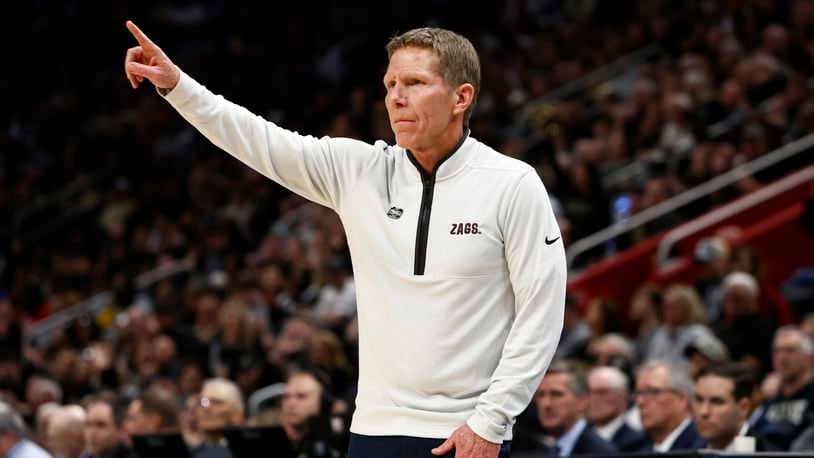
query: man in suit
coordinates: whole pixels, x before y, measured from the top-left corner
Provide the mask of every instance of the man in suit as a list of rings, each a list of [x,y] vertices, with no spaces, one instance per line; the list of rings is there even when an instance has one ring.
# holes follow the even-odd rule
[[[533,400],[537,408],[539,421],[547,432],[555,441],[549,448],[549,456],[564,457],[587,454],[613,453],[618,451],[616,446],[599,436],[583,417],[587,402],[588,387],[584,373],[566,363],[556,363],[551,366],[538,387]]]
[[[591,370],[588,376],[588,407],[586,411],[586,420],[593,426],[600,437],[615,444],[621,452],[635,452],[647,450],[651,444],[646,434],[629,426],[626,421],[626,414],[630,400],[629,383],[628,378],[620,369],[610,366],[601,366]]]
[[[665,361],[652,361],[642,366],[637,374],[635,401],[640,411],[643,428],[653,443],[652,452],[694,451],[705,446],[705,442],[698,434],[689,412],[689,401],[693,389],[693,385],[686,372]]]
[[[708,447],[716,450],[745,452],[752,451],[775,451],[779,449],[766,442],[764,438],[750,428],[748,418],[751,408],[751,397],[756,385],[753,375],[746,367],[736,364],[726,364],[706,367],[697,374],[692,405],[693,418],[699,435],[707,442]],[[736,449],[736,437],[754,437],[754,443],[748,447],[752,450]]]
[[[0,457],[13,458],[52,458],[52,455],[27,438],[27,430],[24,422],[20,414],[7,403],[0,401]]]

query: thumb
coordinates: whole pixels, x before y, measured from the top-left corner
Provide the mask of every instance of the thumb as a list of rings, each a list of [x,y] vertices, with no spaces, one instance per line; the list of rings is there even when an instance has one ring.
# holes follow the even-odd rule
[[[438,456],[446,454],[454,450],[455,446],[454,440],[452,438],[448,438],[446,441],[439,446],[431,450],[432,454]]]

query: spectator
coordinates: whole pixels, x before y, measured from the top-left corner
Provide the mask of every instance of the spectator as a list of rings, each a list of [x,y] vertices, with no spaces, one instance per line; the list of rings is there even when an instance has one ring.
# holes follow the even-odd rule
[[[737,361],[745,364],[758,374],[765,374],[769,369],[771,362],[771,327],[759,313],[758,305],[759,291],[759,286],[755,278],[750,274],[743,272],[732,272],[723,279],[723,307],[721,319],[713,325],[713,329],[726,345],[733,361]]]
[[[50,454],[33,442],[29,440],[25,424],[21,416],[15,411],[7,403],[0,401],[0,456],[7,458],[53,458]]]
[[[741,437],[754,438],[753,451],[775,451],[779,449],[765,440],[758,432],[751,428],[747,420],[752,409],[751,400],[756,384],[753,376],[748,367],[734,364],[708,366],[701,370],[696,379],[694,396],[692,406],[693,418],[699,434],[707,443],[709,448],[724,451],[751,451],[740,449],[736,446],[736,438]]]
[[[635,334],[636,340],[634,345],[637,363],[644,361],[650,346],[653,337],[662,324],[660,319],[663,302],[663,298],[661,290],[655,285],[644,283],[633,293],[628,310],[628,317],[632,323],[636,326]]]
[[[581,358],[585,355],[591,334],[590,329],[580,315],[577,304],[573,298],[566,296],[564,312],[564,321],[563,328],[554,358],[562,360]]]
[[[694,260],[701,265],[702,273],[694,285],[697,292],[703,300],[709,322],[714,322],[718,319],[720,311],[720,305],[723,301],[723,280],[728,270],[730,247],[724,238],[719,236],[704,237],[696,243],[694,254]]]
[[[158,386],[151,386],[130,402],[127,408],[123,425],[123,430],[130,441],[134,435],[142,435],[177,432],[180,430],[178,406],[174,395],[168,391]]]
[[[669,286],[665,293],[662,314],[663,323],[654,333],[645,354],[644,361],[663,360],[680,367],[686,367],[687,361],[684,353],[687,347],[700,333],[709,332],[704,325],[706,321],[701,300],[692,288],[686,285],[676,285]]]
[[[615,444],[620,452],[638,452],[646,450],[650,444],[648,437],[642,432],[633,428],[626,422],[626,418],[630,404],[630,394],[628,378],[622,371],[614,367],[596,367],[589,372],[587,381],[589,390],[586,414],[586,419],[593,426],[600,437]]]
[[[774,370],[780,375],[780,384],[779,391],[775,396],[768,399],[765,405],[765,416],[767,420],[780,426],[785,430],[785,443],[777,445],[785,447],[789,445],[801,431],[811,425],[807,414],[812,407],[812,396],[814,396],[814,372],[812,372],[812,354],[814,354],[814,345],[807,335],[795,326],[785,326],[776,331],[772,348]]]
[[[135,454],[122,441],[122,413],[110,402],[100,399],[91,402],[87,407],[87,420],[84,434],[86,451],[80,456],[84,458],[135,458]]]
[[[54,458],[78,458],[85,448],[84,437],[84,430],[86,426],[87,416],[85,411],[80,405],[68,405],[57,408],[51,415],[48,422],[47,443],[47,448],[54,456]]]
[[[689,402],[693,389],[692,382],[684,371],[667,362],[653,361],[642,366],[639,370],[636,383],[635,401],[639,409],[643,428],[653,443],[652,451],[660,453],[674,451],[693,451],[703,447],[705,443],[698,434],[689,412]]]
[[[550,366],[541,383],[534,397],[534,402],[537,408],[539,420],[545,431],[555,439],[548,451],[549,456],[568,456],[586,454],[613,453],[617,451],[616,446],[598,435],[592,426],[588,425],[584,415],[587,402],[588,388],[584,373],[564,363],[555,363]]]
[[[199,403],[195,412],[195,416],[198,427],[204,436],[204,443],[193,450],[194,458],[200,458],[231,457],[229,450],[224,444],[223,428],[228,427],[241,426],[244,420],[245,410],[243,399],[239,389],[234,382],[221,378],[215,378],[205,381],[200,394]]]
[[[716,365],[725,363],[729,361],[729,353],[726,347],[720,340],[710,333],[701,333],[686,347],[685,354],[688,359],[688,372],[691,378],[695,378],[702,369],[711,365]]]
[[[339,452],[328,421],[331,414],[331,397],[316,372],[303,371],[294,373],[288,379],[282,401],[282,407],[280,421],[289,439],[297,450],[302,456],[317,457],[340,456]]]

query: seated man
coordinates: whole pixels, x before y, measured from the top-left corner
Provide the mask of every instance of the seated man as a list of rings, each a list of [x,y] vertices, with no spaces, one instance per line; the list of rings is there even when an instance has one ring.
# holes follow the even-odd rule
[[[549,450],[549,455],[565,457],[584,454],[613,453],[619,451],[615,445],[599,436],[583,417],[586,406],[588,388],[584,373],[564,363],[554,363],[548,370],[538,388],[533,400],[537,408],[539,420],[547,433],[555,439]]]
[[[179,432],[180,428],[179,417],[179,409],[173,394],[158,386],[152,386],[144,391],[135,399],[131,401],[127,407],[124,424],[124,429],[128,436]]]
[[[78,405],[73,404],[59,407],[49,416],[47,435],[47,448],[55,457],[62,458],[76,458],[81,454],[85,447],[84,440],[84,431],[87,417],[84,409]]]
[[[195,411],[195,417],[198,427],[204,436],[204,443],[192,450],[194,458],[231,458],[232,454],[229,450],[222,430],[227,427],[242,426],[244,419],[244,404],[240,390],[235,383],[227,379],[219,378],[213,378],[205,381],[200,394],[199,403]]]
[[[7,458],[53,458],[50,454],[33,442],[28,439],[26,427],[21,415],[16,411],[7,403],[0,401],[0,456]]]
[[[745,367],[737,364],[711,365],[701,370],[696,379],[692,407],[693,417],[698,433],[707,443],[708,448],[726,451],[775,451],[780,449],[768,443],[762,436],[749,428],[748,419],[751,410],[751,397],[756,385],[753,374]],[[743,436],[754,438],[754,450],[735,449],[735,438]]]
[[[331,402],[324,383],[316,373],[308,371],[303,371],[292,374],[288,379],[282,401],[282,407],[280,419],[281,424],[293,446],[297,449],[301,456],[332,456],[340,454],[335,443],[336,439],[330,427]]]
[[[705,446],[704,440],[698,435],[689,412],[689,402],[693,387],[692,382],[685,371],[663,361],[653,361],[644,365],[639,369],[637,377],[635,400],[640,412],[643,428],[653,443],[652,451],[661,453],[676,451],[693,451]]]
[[[800,433],[810,425],[808,413],[814,406],[814,366],[811,359],[814,352],[814,345],[808,335],[795,326],[785,326],[776,331],[772,348],[772,359],[774,370],[780,375],[780,388],[778,394],[767,400],[765,404],[765,418],[770,422],[780,426],[784,430],[785,440],[783,444],[777,444],[784,447],[789,445]]]
[[[589,423],[595,428],[598,435],[606,440],[614,443],[621,452],[636,452],[646,450],[650,445],[649,439],[644,433],[629,426],[626,421],[626,415],[630,400],[629,383],[627,376],[618,368],[609,366],[603,366],[592,369],[588,376],[588,385],[589,391],[586,417]]]
[[[122,412],[108,400],[96,399],[87,406],[87,423],[84,431],[85,437],[85,451],[81,458],[135,458],[134,453],[122,441]]]

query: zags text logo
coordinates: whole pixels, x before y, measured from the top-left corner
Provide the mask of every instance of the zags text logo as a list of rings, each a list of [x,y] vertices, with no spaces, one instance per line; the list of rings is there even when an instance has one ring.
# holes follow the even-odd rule
[[[478,223],[453,223],[450,232],[451,235],[480,234],[481,233],[478,227]]]

